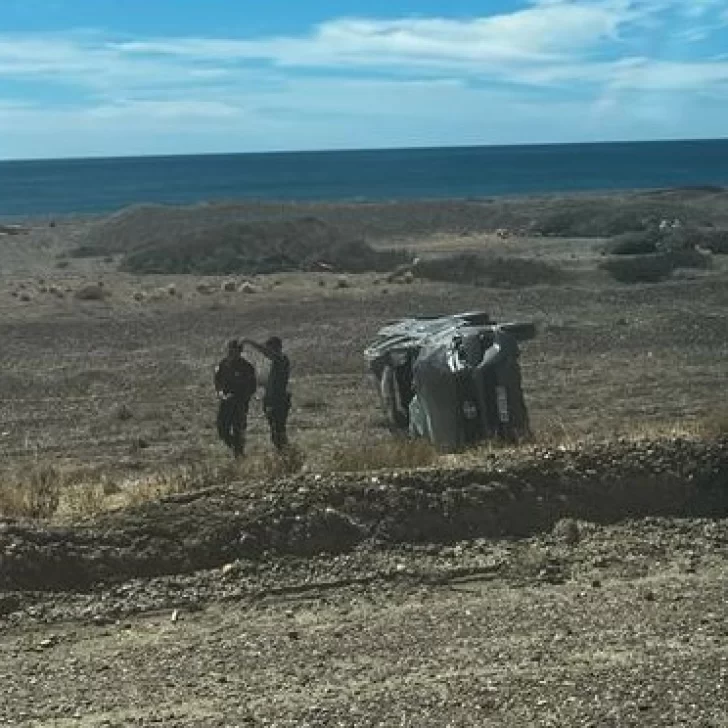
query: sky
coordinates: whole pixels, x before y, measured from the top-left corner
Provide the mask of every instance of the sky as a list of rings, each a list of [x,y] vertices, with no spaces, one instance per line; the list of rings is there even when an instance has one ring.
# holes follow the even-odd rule
[[[0,159],[408,147],[726,137],[728,102],[728,0],[268,0],[0,0]]]

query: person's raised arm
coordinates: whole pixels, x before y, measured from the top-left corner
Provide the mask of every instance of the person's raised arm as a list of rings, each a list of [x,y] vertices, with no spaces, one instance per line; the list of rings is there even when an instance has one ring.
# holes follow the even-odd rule
[[[249,345],[269,359],[274,359],[278,354],[266,346],[258,343],[249,339],[242,339],[242,345],[248,344]]]

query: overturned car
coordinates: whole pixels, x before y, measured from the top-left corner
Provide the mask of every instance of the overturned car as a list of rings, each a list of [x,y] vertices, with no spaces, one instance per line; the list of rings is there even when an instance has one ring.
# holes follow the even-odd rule
[[[364,355],[374,376],[381,401],[390,425],[415,437],[424,437],[443,450],[454,451],[485,440],[497,439],[516,442],[530,435],[528,415],[522,389],[519,360],[519,343],[535,337],[535,325],[527,323],[495,323],[484,311],[446,316],[406,318],[391,322],[379,330],[372,344],[365,349]]]

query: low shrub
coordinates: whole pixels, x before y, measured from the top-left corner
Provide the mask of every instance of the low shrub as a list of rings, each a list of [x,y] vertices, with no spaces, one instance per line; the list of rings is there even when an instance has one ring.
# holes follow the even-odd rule
[[[352,239],[338,229],[315,218],[307,217],[293,220],[243,223],[229,222],[194,230],[173,239],[162,236],[127,254],[122,261],[121,269],[134,273],[218,275],[239,273],[249,275],[312,269],[322,262],[332,269],[347,272],[385,271],[406,260],[405,252],[393,250],[377,250],[361,239]]]
[[[624,283],[655,283],[668,279],[674,269],[674,265],[669,255],[660,253],[648,255],[616,256],[600,263],[600,267],[612,276],[616,281]]]
[[[610,237],[630,232],[644,231],[648,229],[649,222],[643,210],[623,210],[611,200],[607,199],[603,201],[583,200],[565,201],[562,205],[564,209],[546,214],[531,225],[531,232],[545,236],[574,237]]]
[[[505,286],[524,287],[543,284],[558,285],[568,279],[566,273],[555,265],[540,261],[524,258],[488,257],[476,254],[465,253],[451,256],[446,256],[420,261],[416,269],[417,277],[440,282],[467,283],[492,287]]]
[[[706,254],[694,249],[673,249],[666,254],[671,261],[674,269],[681,268],[706,269],[711,267],[712,261],[710,254]]]
[[[658,245],[662,238],[661,234],[655,230],[647,230],[647,231],[627,233],[617,236],[608,240],[604,247],[604,252],[613,255],[639,255],[650,254],[658,252]]]
[[[616,280],[623,283],[655,283],[668,279],[676,269],[682,268],[705,269],[710,267],[712,263],[710,255],[691,248],[676,248],[670,250],[644,255],[616,255],[602,262],[599,266],[608,273]]]
[[[671,248],[681,247],[682,248],[692,248],[699,247],[710,251],[715,254],[728,254],[728,229],[706,228],[686,228],[675,231],[671,237],[672,243]]]

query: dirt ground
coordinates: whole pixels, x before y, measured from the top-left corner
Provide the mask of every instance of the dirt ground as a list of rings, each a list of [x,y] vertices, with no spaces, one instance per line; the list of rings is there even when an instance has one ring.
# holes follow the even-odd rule
[[[362,543],[347,553],[305,557],[274,553],[177,576],[157,575],[56,593],[11,589],[0,593],[0,726],[59,726],[728,726],[728,609],[726,599],[727,511],[675,515],[598,523],[585,519],[530,534],[411,542]],[[728,267],[720,255],[708,271],[681,271],[666,283],[623,285],[597,270],[602,242],[596,239],[500,238],[489,233],[428,235],[406,241],[420,255],[479,250],[552,262],[571,274],[565,285],[495,288],[424,282],[390,284],[381,276],[295,273],[255,277],[251,293],[222,291],[224,277],[140,276],[118,273],[116,259],[69,258],[89,221],[32,224],[31,234],[0,237],[0,472],[6,477],[49,463],[61,468],[85,468],[119,484],[190,463],[226,464],[230,456],[215,439],[212,369],[230,336],[282,335],[293,364],[291,434],[305,458],[306,488],[343,450],[368,450],[389,439],[360,352],[383,321],[400,316],[484,309],[498,320],[534,320],[539,336],[523,346],[521,363],[533,427],[541,442],[562,444],[685,433],[724,413],[728,362]],[[252,460],[270,451],[257,401],[248,432]],[[99,280],[110,295],[102,301],[79,301],[73,292]],[[440,466],[468,468],[485,453],[455,463],[444,457]],[[0,519],[0,540],[5,549],[12,523]],[[188,534],[171,531],[184,551]]]
[[[493,235],[460,237],[438,235],[411,241],[411,249],[430,253],[474,248],[546,260],[574,273],[569,284],[520,288],[493,288],[414,281],[411,285],[389,284],[376,274],[348,276],[346,288],[339,288],[337,274],[281,274],[254,279],[255,293],[222,293],[222,278],[175,276],[137,277],[116,272],[116,261],[62,257],[77,242],[85,223],[65,222],[52,229],[41,225],[30,235],[0,238],[0,394],[2,411],[0,441],[5,462],[52,458],[64,463],[111,466],[135,472],[190,459],[227,457],[215,440],[211,372],[229,337],[239,335],[261,339],[273,332],[282,335],[293,362],[294,409],[290,429],[313,465],[324,466],[332,451],[386,439],[361,350],[384,321],[398,316],[485,309],[499,320],[530,320],[538,324],[539,336],[523,347],[522,363],[526,393],[536,431],[580,438],[689,422],[715,411],[717,393],[725,380],[728,345],[728,274],[722,256],[715,256],[714,271],[689,271],[658,285],[618,285],[597,269],[601,240],[517,239],[502,241]],[[268,450],[259,405],[252,406],[250,453]],[[103,301],[78,301],[72,294],[82,286],[99,281],[111,295]],[[215,291],[204,295],[196,291],[201,282]],[[255,353],[251,358],[264,372],[264,364]],[[136,293],[145,293],[145,301],[133,300]],[[128,417],[117,416],[123,406]]]
[[[2,628],[0,724],[11,726],[433,726],[728,726],[728,607],[725,599],[728,521],[651,520],[606,527],[583,524],[579,544],[567,545],[553,535],[514,543],[470,542],[444,548],[404,549],[377,555],[260,564],[269,587],[240,589],[234,574],[204,572],[192,577],[127,584],[93,594],[39,599],[22,622]],[[118,603],[135,604],[142,614],[124,614]]]

